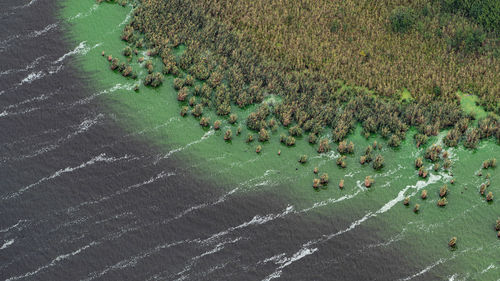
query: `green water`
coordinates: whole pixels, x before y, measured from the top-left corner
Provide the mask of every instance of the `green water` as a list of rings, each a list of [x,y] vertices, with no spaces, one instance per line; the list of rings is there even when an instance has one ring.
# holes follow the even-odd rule
[[[177,95],[172,86],[173,77],[166,77],[163,86],[156,89],[145,88],[142,84],[138,93],[131,89],[140,82],[125,78],[109,70],[109,65],[101,52],[126,60],[121,53],[126,44],[118,39],[132,8],[108,4],[95,5],[94,1],[66,0],[61,4],[61,18],[67,22],[67,38],[71,45],[76,46],[83,42],[89,49],[75,57],[78,65],[93,82],[90,89],[101,103],[107,107],[126,131],[161,151],[157,158],[174,158],[181,162],[189,162],[195,176],[218,183],[227,195],[255,192],[278,198],[291,205],[307,219],[320,221],[335,217],[342,217],[356,227],[361,224],[375,230],[372,234],[401,252],[401,257],[411,262],[424,273],[426,268],[444,279],[453,276],[457,279],[482,280],[496,280],[500,274],[499,241],[493,228],[495,221],[500,215],[500,206],[496,199],[489,205],[479,193],[479,187],[487,173],[491,174],[491,186],[487,189],[500,199],[500,168],[484,170],[482,178],[476,175],[485,159],[494,158],[500,159],[500,147],[492,141],[483,141],[478,150],[472,151],[462,148],[448,149],[454,164],[450,170],[431,171],[427,180],[419,179],[414,168],[414,159],[424,154],[425,148],[416,148],[412,140],[414,132],[410,132],[400,148],[388,148],[382,139],[372,137],[367,140],[361,136],[359,127],[349,138],[355,143],[355,154],[347,157],[347,169],[340,169],[334,162],[338,156],[334,143],[330,154],[320,155],[316,152],[317,147],[307,143],[307,136],[298,138],[295,146],[290,148],[279,143],[279,136],[283,129],[273,132],[270,141],[262,144],[262,153],[254,153],[258,142],[246,143],[247,130],[243,123],[241,136],[235,135],[238,125],[230,125],[222,118],[205,111],[204,116],[210,116],[212,122],[218,119],[224,120],[220,131],[202,129],[192,116],[181,117],[179,113],[182,106],[176,100]],[[386,166],[378,173],[369,165],[361,166],[358,161],[366,146],[375,140],[383,144],[382,150],[373,152],[383,154]],[[328,187],[314,190],[312,184],[314,167],[319,167],[320,174],[327,172],[331,181]],[[445,182],[449,186],[448,205],[442,209],[436,206],[439,189]],[[368,174],[376,180],[374,186],[368,190],[361,185]],[[233,105],[233,112],[238,114],[240,123],[252,109],[242,110]],[[130,64],[143,77],[146,71],[137,64],[135,55]],[[447,244],[452,236],[459,238],[456,250],[450,250]],[[233,131],[233,141],[225,142],[222,137],[228,127]],[[309,160],[305,165],[297,162],[302,154],[308,155]],[[428,200],[420,200],[421,189],[428,189]],[[445,132],[431,139],[429,143],[439,143]],[[406,207],[402,203],[404,196],[411,196],[410,206]],[[412,210],[415,203],[420,204],[421,210],[417,215]],[[338,187],[339,179],[345,179],[345,187],[342,191]],[[456,184],[449,184],[451,171]],[[431,168],[432,164],[425,162],[426,167]]]

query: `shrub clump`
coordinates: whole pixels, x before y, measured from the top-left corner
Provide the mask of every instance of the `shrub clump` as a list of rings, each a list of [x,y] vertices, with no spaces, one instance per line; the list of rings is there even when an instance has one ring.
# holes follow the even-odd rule
[[[391,29],[395,32],[405,33],[406,32],[411,29],[415,22],[415,17],[416,19],[415,13],[412,8],[406,7],[395,7],[397,8],[393,9],[389,17],[389,21],[391,26]]]

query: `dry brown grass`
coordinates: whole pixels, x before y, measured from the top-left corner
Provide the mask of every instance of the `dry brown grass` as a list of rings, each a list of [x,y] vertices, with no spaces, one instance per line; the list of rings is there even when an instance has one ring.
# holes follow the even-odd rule
[[[417,13],[424,4],[431,1],[347,0],[343,1],[317,0],[203,0],[198,3],[214,16],[235,30],[240,37],[250,37],[261,53],[280,62],[289,69],[300,70],[307,68],[323,73],[330,77],[345,80],[348,84],[365,86],[383,95],[392,96],[403,88],[409,89],[415,98],[425,96],[430,99],[432,95],[423,95],[438,85],[445,95],[454,95],[457,89],[475,89],[480,96],[495,100],[500,100],[500,61],[489,53],[466,55],[448,50],[445,38],[455,32],[455,28],[465,20],[459,16],[452,16],[444,23],[436,11],[434,15],[419,18],[416,27],[406,34],[394,33],[388,26],[388,17],[393,8],[401,5],[413,7]],[[333,21],[338,22],[338,30],[333,32],[329,29]],[[444,37],[435,34],[440,31]]]

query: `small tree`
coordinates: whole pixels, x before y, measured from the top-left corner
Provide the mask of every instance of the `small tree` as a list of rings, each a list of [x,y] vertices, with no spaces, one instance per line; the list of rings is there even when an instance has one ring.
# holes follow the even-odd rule
[[[418,157],[415,161],[415,167],[418,169],[422,167],[423,165],[423,161],[421,157]]]
[[[262,146],[260,145],[259,144],[256,148],[256,153],[260,153],[262,149]]]
[[[236,122],[238,118],[239,117],[235,114],[230,114],[229,119],[229,121],[227,121],[231,124],[237,123]]]
[[[373,162],[373,168],[376,170],[380,170],[384,165],[384,157],[383,159],[382,155],[378,154]]]
[[[298,162],[302,164],[306,163],[307,161],[307,155],[303,155],[299,158]]]
[[[446,196],[448,192],[448,189],[446,184],[440,188],[439,196],[442,197]]]
[[[214,130],[219,130],[221,125],[221,121],[220,120],[216,120],[214,123],[213,128],[214,126]]]
[[[323,173],[320,178],[321,184],[326,185],[328,184],[329,180],[328,174],[327,173]]]
[[[200,125],[203,127],[207,127],[211,124],[209,124],[210,119],[206,117],[202,117],[200,120]]]
[[[374,182],[374,181],[370,176],[366,176],[364,182],[365,187],[370,188],[371,186]]]
[[[318,149],[318,153],[325,153],[329,151],[330,151],[330,147],[329,140],[326,138],[322,138],[320,141]]]
[[[419,204],[415,204],[413,211],[416,213],[418,213],[420,209],[420,205]]]
[[[437,205],[441,207],[442,207],[446,206],[448,202],[447,201],[446,197],[444,197],[442,198],[437,201]]]
[[[405,198],[403,202],[404,205],[407,206],[408,206],[410,202],[410,198],[409,197],[405,197]]]
[[[259,141],[262,142],[268,141],[270,137],[269,138],[269,134],[267,130],[263,128],[261,128],[259,134]]]
[[[425,200],[427,197],[427,190],[422,190],[421,197],[421,198]]]
[[[229,128],[225,133],[224,138],[224,140],[228,141],[231,140],[232,136],[232,132]]]
[[[490,193],[489,191],[486,197],[486,201],[490,202],[491,201],[493,200],[493,194],[490,190]]]

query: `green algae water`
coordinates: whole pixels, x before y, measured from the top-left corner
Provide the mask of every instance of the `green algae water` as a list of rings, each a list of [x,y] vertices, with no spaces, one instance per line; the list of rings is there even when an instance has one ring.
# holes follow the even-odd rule
[[[283,129],[271,133],[271,141],[246,143],[247,130],[243,120],[252,109],[242,110],[232,106],[239,119],[235,126],[211,112],[204,113],[213,121],[222,120],[221,130],[201,129],[198,120],[191,116],[181,117],[179,113],[182,106],[176,99],[172,76],[167,76],[162,86],[156,89],[144,87],[140,81],[126,78],[109,70],[109,64],[101,52],[127,61],[121,54],[126,45],[120,39],[122,29],[130,18],[132,8],[109,4],[98,5],[91,1],[65,0],[61,5],[60,16],[66,24],[67,41],[74,46],[77,54],[75,64],[93,82],[89,86],[93,93],[79,102],[84,103],[95,100],[104,105],[120,126],[132,137],[153,147],[158,153],[150,162],[159,166],[171,158],[188,169],[197,183],[209,182],[215,184],[213,192],[218,194],[213,201],[201,203],[188,211],[193,212],[208,205],[216,207],[235,198],[247,198],[257,211],[261,201],[272,198],[278,207],[271,210],[265,208],[249,217],[243,217],[236,223],[227,225],[215,218],[213,223],[219,225],[220,231],[200,238],[207,243],[215,243],[215,250],[234,244],[241,266],[221,266],[230,262],[223,258],[226,252],[220,252],[221,263],[209,273],[220,271],[222,275],[213,275],[212,279],[287,280],[327,280],[334,275],[336,280],[500,280],[500,241],[493,226],[500,215],[500,208],[496,198],[489,203],[479,193],[480,184],[491,181],[487,191],[500,196],[500,168],[481,169],[483,161],[492,158],[500,159],[500,147],[492,141],[483,141],[477,150],[471,151],[462,147],[447,149],[453,164],[448,171],[441,167],[434,171],[430,162],[424,161],[430,172],[426,179],[419,178],[414,166],[415,159],[422,156],[429,145],[442,143],[444,132],[430,140],[428,146],[417,149],[412,141],[414,132],[410,132],[399,148],[388,148],[385,140],[375,137],[364,139],[359,128],[347,138],[355,143],[355,154],[347,156],[345,170],[334,163],[339,155],[334,144],[330,153],[317,154],[317,147],[307,143],[307,137],[299,137],[294,148],[279,144],[279,136]],[[166,280],[186,279],[199,280],[202,267],[199,256],[174,259],[180,265],[166,265],[153,277]],[[359,156],[375,141],[384,146],[374,153],[385,157],[385,167],[375,172],[369,164],[359,165]],[[248,230],[250,240],[262,245],[243,249],[237,246],[242,240],[230,236],[257,224],[277,236],[273,239],[258,234],[259,230],[269,233],[263,229]],[[319,174],[328,173],[330,184],[316,190],[312,188],[314,167],[319,167]],[[438,208],[439,188],[448,184],[447,206]],[[245,258],[263,246],[268,257],[256,260]],[[147,71],[137,63],[137,55],[129,62],[141,78]],[[363,183],[366,176],[370,176],[376,181],[371,188],[366,188]],[[222,139],[227,128],[232,130],[233,138],[228,143]],[[448,248],[448,241],[454,236],[458,239],[456,248]],[[298,162],[301,155],[308,155],[305,165]],[[429,192],[425,201],[419,196],[424,189]],[[235,135],[238,125],[244,129],[239,137]],[[337,185],[342,178],[346,186],[341,190]],[[263,146],[261,154],[254,152],[258,144]],[[402,204],[406,196],[410,198],[409,207]],[[293,242],[286,240],[283,235],[295,236]],[[421,205],[418,213],[412,212],[415,204]],[[135,85],[140,85],[139,91],[134,91]],[[312,263],[313,269],[305,270]]]

